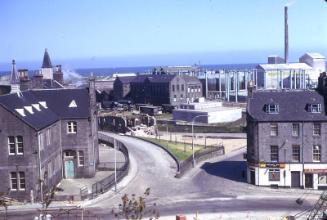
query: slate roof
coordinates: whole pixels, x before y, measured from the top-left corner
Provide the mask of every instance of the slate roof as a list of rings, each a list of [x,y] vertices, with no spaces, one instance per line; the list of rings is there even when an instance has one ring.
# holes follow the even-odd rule
[[[123,84],[127,84],[133,81],[136,77],[137,76],[121,76],[116,78],[121,81]]]
[[[51,79],[42,79],[43,89],[44,89],[59,88],[57,89],[61,88],[65,88],[62,85],[55,80]]]
[[[70,119],[89,118],[89,97],[87,89],[59,89],[57,90],[31,90],[25,91],[20,94],[15,93],[2,96],[0,96],[0,105],[7,110],[27,124],[36,130],[40,130],[52,124],[61,119]],[[33,115],[23,107],[30,106],[34,106],[32,104],[38,104],[40,111],[36,108],[32,107]],[[72,100],[75,100],[77,107],[75,108],[70,108],[68,107]],[[24,109],[24,116],[17,112],[16,109]],[[38,103],[39,102],[46,102],[47,109]]]
[[[187,82],[185,83],[201,83],[199,79],[196,77],[194,77],[185,75],[181,77]]]
[[[155,83],[168,83],[177,75],[149,75],[147,78],[150,82]]]
[[[43,59],[42,68],[52,68],[52,65],[49,54],[48,53],[47,49],[45,49],[45,51]]]
[[[89,106],[90,108],[89,99],[89,94],[87,89],[51,89],[49,90],[33,90],[34,95],[40,99],[38,100],[43,100],[47,102],[47,104],[53,112],[54,111],[58,115],[60,119],[81,118],[89,118]],[[77,105],[77,108],[68,108],[69,105],[74,99]]]
[[[139,75],[135,77],[131,83],[143,83],[148,76],[149,75]]]
[[[297,122],[306,121],[327,121],[327,117],[325,113],[324,97],[316,91],[310,90],[270,90],[266,91],[262,90],[254,91],[252,97],[248,99],[247,111],[249,115],[253,120],[261,122],[286,122],[299,121]],[[270,114],[265,112],[264,107],[268,104],[275,104],[279,105],[279,114]],[[307,104],[321,104],[321,113],[311,113],[306,110]]]

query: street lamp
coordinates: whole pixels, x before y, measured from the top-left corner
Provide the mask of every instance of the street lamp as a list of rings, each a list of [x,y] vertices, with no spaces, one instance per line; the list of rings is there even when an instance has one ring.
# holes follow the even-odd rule
[[[194,152],[194,125],[195,119],[199,117],[205,117],[203,116],[208,117],[210,116],[206,114],[201,114],[203,115],[198,115],[194,117],[193,116],[192,122],[191,126],[192,124],[192,153],[193,167],[195,167],[195,163]]]
[[[115,188],[115,192],[117,192],[117,155],[116,157],[117,145],[116,147],[117,143],[116,139],[114,139],[114,172]]]

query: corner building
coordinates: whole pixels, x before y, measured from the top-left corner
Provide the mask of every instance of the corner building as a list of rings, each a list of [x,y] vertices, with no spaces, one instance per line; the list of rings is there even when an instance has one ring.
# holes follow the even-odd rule
[[[327,135],[326,94],[324,91],[326,87],[326,74],[323,74],[319,79],[319,86],[317,90],[277,90],[253,91],[249,93],[247,112],[247,179],[249,183],[260,186],[270,186],[283,187],[302,188],[323,189],[327,189]]]
[[[42,90],[32,90],[5,95],[0,97],[0,118],[1,122],[0,139],[1,146],[0,165],[0,177],[2,181],[0,185],[0,191],[5,192],[7,196],[22,201],[40,201],[44,193],[51,190],[55,186],[64,178],[86,178],[94,176],[99,159],[96,118],[94,86],[94,80],[91,80],[90,89],[64,89]]]

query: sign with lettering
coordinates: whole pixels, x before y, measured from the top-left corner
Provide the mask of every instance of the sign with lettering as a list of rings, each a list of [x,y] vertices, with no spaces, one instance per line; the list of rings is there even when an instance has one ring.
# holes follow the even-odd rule
[[[261,168],[285,168],[285,164],[283,163],[260,163],[259,166]]]
[[[327,169],[304,169],[304,173],[327,173]]]

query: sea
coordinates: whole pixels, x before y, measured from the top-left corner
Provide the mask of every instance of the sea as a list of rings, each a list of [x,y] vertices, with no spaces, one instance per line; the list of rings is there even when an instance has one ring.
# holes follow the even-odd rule
[[[154,68],[157,67],[161,67],[159,66],[140,66],[136,67],[131,67],[99,68],[86,68],[66,69],[63,67],[64,74],[65,72],[76,73],[81,76],[84,77],[90,76],[92,74],[95,76],[111,76],[112,74],[119,73],[151,73]],[[201,65],[201,68],[208,70],[226,70],[230,69],[235,70],[240,70],[251,69],[255,68],[258,64],[257,63],[253,63],[251,64],[219,64]],[[10,73],[10,71],[0,71],[0,75],[6,75]],[[33,75],[36,71],[37,70],[29,70],[29,76]]]
[[[128,67],[106,68],[87,68],[75,69],[75,72],[83,76],[88,76],[92,73],[96,76],[111,76],[112,74],[119,73],[152,73],[153,69],[159,66],[140,66],[138,67]],[[238,70],[253,69],[259,64],[214,64],[212,65],[201,65],[202,70],[203,69],[210,70],[227,70],[229,69],[234,70]]]

